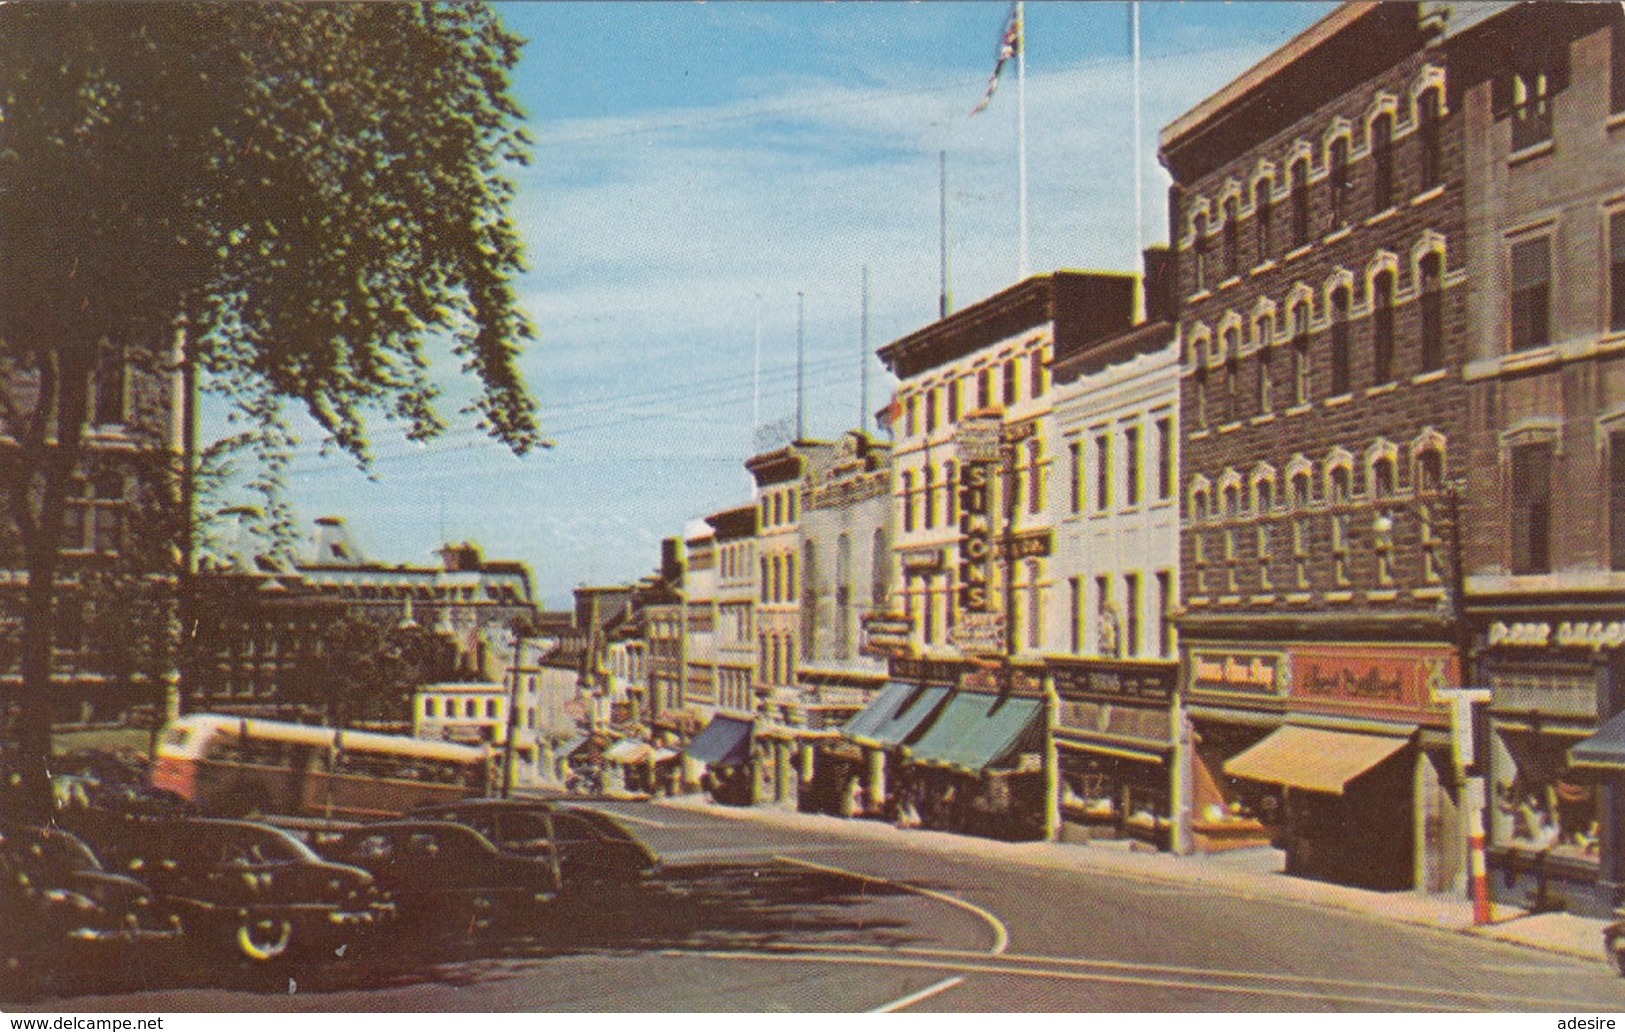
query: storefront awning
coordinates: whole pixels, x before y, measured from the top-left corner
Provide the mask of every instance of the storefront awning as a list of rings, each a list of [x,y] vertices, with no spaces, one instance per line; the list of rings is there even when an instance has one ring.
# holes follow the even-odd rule
[[[749,758],[753,721],[719,715],[714,717],[708,726],[700,732],[684,751],[687,756],[703,763],[730,766],[741,764]]]
[[[977,772],[996,765],[1016,750],[1042,717],[1042,701],[1032,698],[966,693],[953,696],[918,741],[910,747],[909,758],[914,763],[946,766]]]
[[[935,714],[949,693],[949,688],[941,686],[919,687],[892,681],[871,704],[848,722],[842,730],[843,735],[861,744],[876,747],[900,746]]]
[[[603,752],[603,759],[610,763],[633,766],[646,763],[652,754],[652,748],[648,743],[634,739],[624,739],[614,743]]]
[[[1583,769],[1598,769],[1617,772],[1625,771],[1625,712],[1616,715],[1603,724],[1596,734],[1574,745],[1569,751],[1569,762],[1572,767]]]
[[[567,758],[572,757],[590,743],[590,736],[576,736],[563,744],[556,749],[557,755]]]
[[[1225,773],[1232,776],[1307,790],[1341,795],[1349,783],[1403,749],[1409,742],[1410,738],[1360,734],[1286,725],[1223,764]]]

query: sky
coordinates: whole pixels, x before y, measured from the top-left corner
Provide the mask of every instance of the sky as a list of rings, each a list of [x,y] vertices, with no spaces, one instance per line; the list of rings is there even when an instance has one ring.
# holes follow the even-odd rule
[[[704,516],[751,499],[745,467],[761,424],[794,425],[798,334],[804,345],[806,435],[830,439],[885,405],[894,384],[873,351],[937,319],[940,287],[940,156],[946,152],[950,293],[958,309],[1019,280],[1017,81],[1012,61],[986,111],[971,117],[992,72],[1009,9],[1006,3],[676,3],[498,4],[506,25],[528,40],[513,86],[536,142],[531,166],[515,170],[515,211],[530,265],[519,292],[540,333],[521,361],[551,448],[518,459],[480,435],[456,409],[472,390],[452,363],[437,369],[452,429],[428,445],[411,444],[377,420],[370,476],[341,455],[323,455],[307,424],[286,483],[301,521],[341,515],[368,559],[428,563],[442,542],[474,540],[489,557],[529,563],[542,603],[562,609],[576,585],[632,582],[659,564],[659,543]],[[1167,178],[1154,155],[1160,129],[1328,12],[1330,3],[1145,3],[1141,9],[1141,145],[1134,150],[1129,4],[1035,2],[1026,5],[1026,97],[1029,273],[1068,268],[1136,270],[1133,170],[1143,174],[1142,246],[1166,242]]]

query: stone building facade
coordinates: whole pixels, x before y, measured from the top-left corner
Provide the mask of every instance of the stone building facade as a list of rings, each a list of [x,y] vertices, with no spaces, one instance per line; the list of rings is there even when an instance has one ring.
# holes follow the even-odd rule
[[[1182,515],[1180,636],[1187,703],[1196,725],[1196,841],[1217,849],[1269,823],[1288,844],[1288,869],[1377,886],[1441,889],[1459,882],[1464,866],[1459,794],[1440,689],[1462,684],[1456,598],[1450,587],[1453,482],[1465,468],[1467,261],[1462,118],[1450,100],[1448,63],[1413,4],[1345,4],[1162,131],[1160,157],[1172,176],[1170,232],[1178,253]],[[1336,783],[1310,784],[1295,771],[1311,751],[1344,755]]]

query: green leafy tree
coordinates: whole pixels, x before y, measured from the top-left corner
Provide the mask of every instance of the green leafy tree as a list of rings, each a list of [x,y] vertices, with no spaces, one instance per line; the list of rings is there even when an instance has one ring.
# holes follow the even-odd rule
[[[521,44],[485,6],[456,4],[8,4],[0,5],[0,396],[0,492],[28,574],[18,649],[23,686],[10,755],[22,806],[39,813],[48,805],[49,684],[66,493],[83,461],[94,378],[110,347],[141,350],[160,371],[169,362],[234,399],[251,426],[272,437],[281,427],[283,399],[307,411],[333,445],[366,462],[369,416],[398,420],[412,439],[428,439],[444,428],[429,370],[436,348],[445,347],[480,386],[470,408],[481,427],[519,454],[540,444],[535,407],[516,365],[533,329],[514,296],[522,249],[507,212],[514,192],[506,171],[527,160],[528,142],[508,89]]]

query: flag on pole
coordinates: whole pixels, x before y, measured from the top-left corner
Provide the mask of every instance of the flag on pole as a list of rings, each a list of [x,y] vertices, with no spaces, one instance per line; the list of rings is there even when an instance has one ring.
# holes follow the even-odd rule
[[[970,112],[972,118],[987,108],[998,86],[1003,69],[1007,63],[1024,45],[1020,3],[1013,3],[1001,41],[999,52],[995,67],[991,75],[983,98]]]
[[[879,413],[879,423],[889,435],[896,436],[896,424],[901,421],[904,414],[904,407],[898,394],[894,392],[890,401],[884,410]]]

